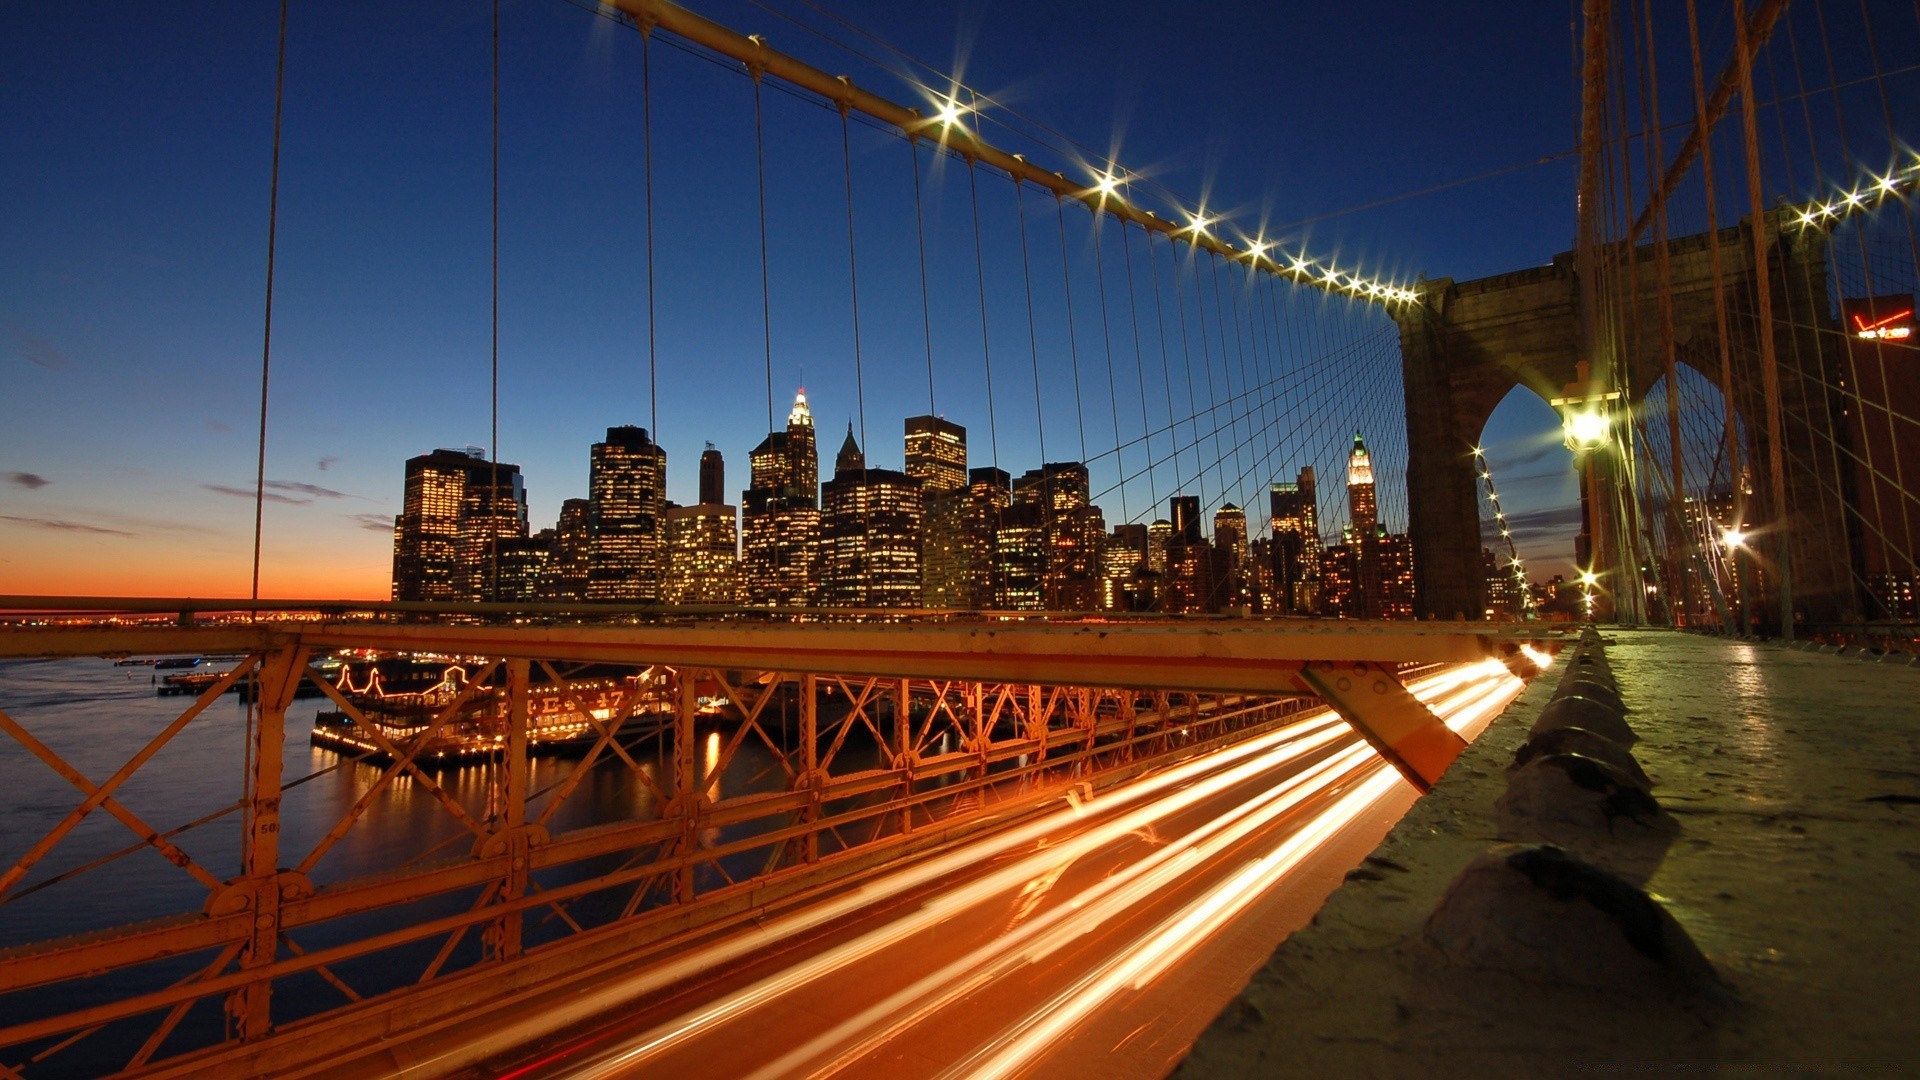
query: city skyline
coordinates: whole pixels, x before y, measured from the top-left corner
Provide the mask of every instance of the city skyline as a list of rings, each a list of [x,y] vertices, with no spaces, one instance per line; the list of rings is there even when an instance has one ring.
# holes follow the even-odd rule
[[[736,505],[724,502],[725,454],[708,441],[697,462],[700,502],[685,506],[665,497],[669,460],[644,427],[616,426],[590,448],[589,496],[566,499],[554,527],[533,529],[520,465],[484,459],[479,448],[439,449],[406,460],[404,511],[394,519],[391,596],[403,601],[603,602],[859,608],[1313,614],[1349,618],[1412,618],[1414,611],[1414,548],[1379,515],[1373,455],[1356,429],[1346,458],[1345,526],[1322,536],[1314,465],[1301,466],[1293,482],[1272,482],[1254,528],[1246,510],[1222,495],[1217,502],[1178,492],[1141,512],[1153,520],[1112,522],[1092,494],[1089,468],[1077,461],[1046,461],[1017,476],[995,466],[969,468],[968,430],[931,414],[902,418],[902,471],[873,463],[850,421],[826,472],[811,403],[801,388],[783,425],[751,449],[749,481]]]

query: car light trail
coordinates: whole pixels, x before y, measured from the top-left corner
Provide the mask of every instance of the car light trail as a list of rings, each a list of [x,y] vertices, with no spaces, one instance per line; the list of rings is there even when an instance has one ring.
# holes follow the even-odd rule
[[[1322,747],[1352,737],[1340,724],[1328,724],[1313,734],[1181,788],[1161,800],[1119,816],[1063,843],[1043,848],[985,876],[933,898],[908,915],[735,992],[665,1028],[642,1036],[642,1041],[575,1075],[582,1077],[616,1076],[656,1053],[696,1035],[712,1025],[804,985],[845,964],[913,936],[969,907],[991,900],[1089,852],[1129,836],[1141,828]],[[1160,849],[1089,891],[1100,895],[1130,888],[1121,906],[1095,908],[1080,925],[1081,934],[1181,875],[1177,864],[1204,856],[1198,845]],[[1242,821],[1326,774],[1325,764],[1286,782],[1267,798],[1205,828],[1211,831]],[[1026,941],[1056,924],[1048,920],[1035,920],[995,942],[995,950]],[[1371,752],[1356,745],[1343,754],[1353,758],[1347,770]],[[1266,822],[1255,821],[1248,830]]]
[[[979,944],[955,942],[961,953],[923,960],[935,967],[821,1030],[808,1028],[749,1066],[754,1078],[845,1070],[1017,971],[1087,965],[1010,1020],[999,1015],[989,1040],[964,1054],[954,1073],[1001,1075],[1024,1068],[1116,994],[1147,988],[1210,941],[1346,828],[1404,783],[1337,716],[1323,710],[1280,729],[1093,796],[1064,796],[1067,805],[1022,824],[891,871],[874,880],[629,976],[623,974],[487,1037],[494,1054],[647,994],[717,972],[916,889],[939,890],[879,925],[813,952],[670,1020],[597,1048],[608,1037],[602,1033],[511,1075],[559,1070],[575,1077],[611,1077],[667,1065],[660,1058],[701,1039],[726,1038],[730,1025],[829,977],[850,979],[888,949],[918,949],[913,939],[944,926],[979,926],[982,909],[1002,931]],[[1407,682],[1408,689],[1456,731],[1475,735],[1525,684],[1497,660],[1442,670]],[[1178,815],[1205,819],[1172,830],[1170,838],[1087,883],[1057,889],[1065,871],[1096,852],[1113,861],[1136,836],[1152,837]],[[1134,911],[1179,906],[1112,946],[1089,937],[1115,932]],[[1231,870],[1222,862],[1250,844],[1266,844],[1265,852]],[[1180,903],[1182,889],[1199,893]]]
[[[1024,1022],[941,1074],[945,1077],[1008,1077],[1056,1046],[1057,1039],[1123,990],[1138,990],[1185,957],[1401,781],[1376,762],[1373,774],[1262,858],[1246,865],[1242,870],[1137,940],[1131,949],[1116,956],[1028,1014]]]
[[[1235,765],[1234,776],[1252,776],[1351,733],[1343,721],[1329,712],[1320,712],[1280,729],[1149,775],[1099,795],[1092,803],[1077,796],[1072,804],[1021,826],[988,836],[945,854],[911,864],[874,881],[791,914],[744,929],[734,937],[627,977],[609,980],[559,1006],[529,1012],[516,1021],[496,1028],[422,1063],[423,1070],[456,1068],[459,1063],[446,1060],[456,1055],[464,1061],[526,1044],[557,1028],[612,1009],[635,998],[696,977],[857,912],[1071,828],[1089,809],[1107,813],[1192,782],[1227,765]],[[1164,811],[1147,814],[1102,842],[1108,842],[1179,808],[1170,804]],[[1049,849],[1057,859],[1062,848]]]
[[[921,1020],[965,997],[978,987],[1020,966],[1041,962],[1190,873],[1198,863],[1252,837],[1355,772],[1380,766],[1370,749],[1359,743],[1252,801],[1204,825],[1180,847],[1163,848],[1106,879],[1066,904],[929,974],[751,1074],[751,1080],[792,1075],[835,1047],[843,1047],[832,1061],[808,1069],[815,1075],[833,1072],[872,1051]],[[846,1039],[866,1035],[849,1047]]]

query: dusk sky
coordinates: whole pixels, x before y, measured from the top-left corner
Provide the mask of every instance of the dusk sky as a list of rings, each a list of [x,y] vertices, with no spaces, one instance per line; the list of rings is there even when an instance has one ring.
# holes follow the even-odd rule
[[[765,93],[772,387],[763,350],[751,80],[661,41],[652,46],[657,415],[649,387],[639,35],[568,0],[509,0],[502,6],[498,457],[524,468],[534,529],[552,524],[562,499],[586,495],[587,447],[616,423],[655,427],[669,454],[669,497],[691,503],[702,444],[724,451],[730,489],[746,486],[746,454],[805,381],[829,456],[850,421],[866,430],[870,462],[898,467],[901,417],[928,411],[927,324],[931,324],[935,410],[969,427],[973,462],[1019,471],[1052,460],[1097,454],[1189,411],[1126,385],[1161,374],[1149,286],[1125,303],[1124,274],[1160,272],[1172,304],[1174,253],[1134,231],[1130,264],[1111,226],[1096,257],[1087,212],[1069,207],[1072,346],[1053,208],[1032,188],[1025,195],[1037,331],[1027,338],[1016,199],[1004,176],[977,176],[997,399],[987,416],[967,168],[921,152],[931,304],[922,318],[908,144],[859,123],[851,129],[863,368],[855,380],[839,116],[769,87]],[[0,12],[0,593],[245,596],[250,566],[278,5],[258,2],[99,8],[15,3]],[[1135,196],[1165,213],[1202,203],[1227,235],[1260,235],[1384,278],[1477,277],[1545,262],[1572,245],[1577,101],[1570,4],[1193,4],[964,2],[912,5],[836,0],[831,11],[997,102],[974,119],[990,142],[1071,168],[1060,138],[1023,138],[1043,124],[1158,186]],[[405,458],[442,446],[489,445],[489,4],[293,2],[289,35],[273,334],[263,595],[385,597]],[[1258,436],[1252,414],[1234,429],[1255,445],[1201,486],[1244,503],[1303,463],[1332,468],[1358,424],[1387,457],[1404,444],[1393,323],[1367,307],[1262,285],[1300,345],[1277,349],[1281,370],[1349,341],[1357,350],[1346,370],[1296,394],[1287,435]],[[1542,575],[1571,559],[1574,482],[1551,410],[1523,390],[1498,410],[1484,438],[1510,513],[1527,524],[1522,553]],[[717,1],[695,10],[898,101],[920,92],[790,18],[930,83],[939,79],[800,0]],[[1110,521],[1152,519],[1148,504],[1194,484],[1191,449],[1101,500]],[[1185,286],[1203,307],[1221,295],[1204,258]],[[1091,389],[1075,405],[1068,354],[1076,345]],[[1093,286],[1100,271],[1114,295],[1104,334]],[[1390,525],[1404,526],[1404,497],[1382,494]],[[1048,403],[1036,425],[1031,352]],[[1140,470],[1138,445],[1102,466]]]

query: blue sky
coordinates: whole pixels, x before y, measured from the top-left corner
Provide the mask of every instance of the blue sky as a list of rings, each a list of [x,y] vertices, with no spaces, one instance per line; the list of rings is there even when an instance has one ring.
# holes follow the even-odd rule
[[[967,169],[921,154],[930,303],[922,314],[909,151],[902,140],[857,124],[850,131],[861,313],[859,377],[854,376],[840,119],[812,103],[765,91],[772,387],[762,337],[752,82],[736,71],[658,42],[653,48],[655,322],[650,376],[638,35],[567,0],[505,0],[502,14],[499,456],[525,468],[535,528],[551,523],[562,498],[585,495],[587,446],[612,424],[655,426],[670,454],[669,495],[691,502],[699,449],[710,439],[727,455],[730,487],[744,487],[747,452],[804,377],[830,446],[849,420],[865,428],[875,464],[897,463],[900,417],[927,409],[927,343],[932,340],[935,409],[971,428],[974,460],[1019,470],[1052,459],[1096,454],[1183,415],[1152,388],[1159,336],[1149,324],[1136,360],[1135,321],[1148,319],[1147,287],[1122,302],[1124,272],[1174,274],[1172,249],[1123,251],[1113,230],[1096,250],[1086,213],[1069,210],[1070,320],[1046,201],[1027,191],[1028,274],[1021,271],[1019,210],[1005,178],[977,176],[996,405],[988,421]],[[245,594],[251,543],[277,4],[234,2],[99,9],[42,3],[0,13],[0,358],[0,473],[19,478],[0,489],[0,591]],[[1571,245],[1575,96],[1569,6],[1531,4],[967,3],[903,5],[847,0],[830,9],[997,102],[973,123],[1006,147],[1067,162],[1058,140],[1020,137],[1044,124],[1250,235],[1259,231],[1381,276],[1469,278],[1543,263]],[[436,447],[490,444],[489,4],[451,1],[392,4],[292,3],[281,178],[263,579],[267,593],[383,596],[404,458]],[[1252,306],[1217,308],[1205,261],[1187,288],[1221,331],[1244,315],[1249,349],[1212,358],[1227,390],[1314,355],[1338,341],[1369,342],[1335,380],[1252,411],[1206,445],[1208,461],[1252,441],[1209,481],[1165,463],[1103,501],[1116,521],[1197,483],[1241,500],[1304,462],[1335,463],[1353,422],[1389,453],[1400,432],[1390,323],[1344,303],[1266,300],[1271,338],[1255,335]],[[1568,555],[1573,482],[1548,409],[1520,394],[1497,411],[1485,436],[1511,512],[1542,511],[1531,559]],[[800,0],[714,1],[700,12],[901,101],[917,92],[889,68],[931,75]],[[1035,280],[1036,335],[1027,337],[1021,279]],[[1113,298],[1103,326],[1091,286],[1102,272]],[[1136,443],[1105,464],[1138,471],[1145,453]],[[1090,388],[1074,394],[1069,353],[1077,345]],[[1292,433],[1262,442],[1256,424],[1280,422]],[[794,22],[844,38],[878,66]]]

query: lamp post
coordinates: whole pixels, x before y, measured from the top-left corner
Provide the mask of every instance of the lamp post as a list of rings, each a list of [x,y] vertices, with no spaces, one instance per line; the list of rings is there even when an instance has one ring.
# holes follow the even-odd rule
[[[1753,632],[1748,597],[1747,579],[1749,575],[1749,568],[1743,564],[1742,557],[1748,550],[1746,534],[1737,519],[1719,532],[1719,539],[1730,567],[1730,580],[1735,593],[1739,632],[1743,635]]]
[[[1602,609],[1595,599],[1605,597],[1613,619],[1630,626],[1641,623],[1645,597],[1636,557],[1631,559],[1615,497],[1620,489],[1614,425],[1621,393],[1592,378],[1587,361],[1577,364],[1576,380],[1549,402],[1561,412],[1566,445],[1573,453],[1582,478],[1590,542],[1588,562],[1581,575],[1589,617],[1596,617]]]

